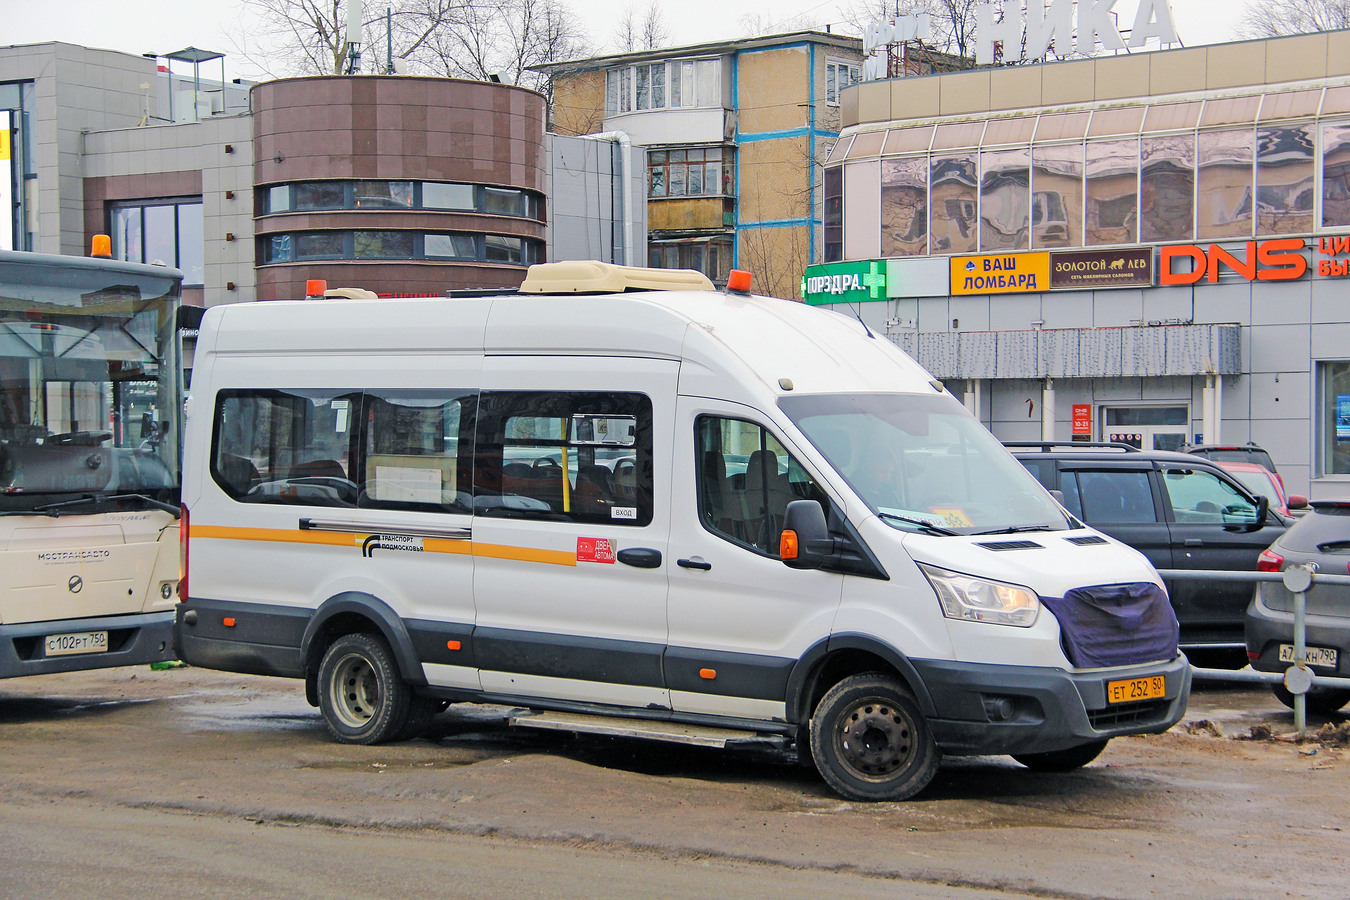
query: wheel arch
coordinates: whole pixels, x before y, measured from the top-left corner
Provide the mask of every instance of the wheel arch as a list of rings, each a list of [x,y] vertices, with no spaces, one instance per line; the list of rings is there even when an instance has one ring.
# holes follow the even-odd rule
[[[317,675],[324,653],[334,640],[346,634],[363,633],[379,635],[387,642],[398,665],[401,678],[411,685],[426,685],[426,680],[414,646],[403,621],[389,605],[375,596],[360,592],[343,592],[323,601],[310,619],[302,638],[301,651],[304,663],[306,697],[312,706],[318,704]]]
[[[873,637],[857,634],[840,634],[821,641],[811,647],[795,664],[789,676],[786,703],[787,721],[801,723],[808,721],[818,702],[831,687],[846,677],[867,672],[880,672],[895,676],[912,693],[925,716],[931,717],[936,714],[936,707],[917,669],[903,653]]]

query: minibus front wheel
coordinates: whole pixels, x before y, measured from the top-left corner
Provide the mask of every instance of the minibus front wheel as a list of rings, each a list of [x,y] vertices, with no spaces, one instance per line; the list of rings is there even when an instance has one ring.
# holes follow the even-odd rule
[[[413,698],[408,685],[402,681],[392,652],[382,637],[357,633],[339,637],[325,652],[318,673],[319,706],[329,731],[336,740],[343,743],[370,745],[399,739],[403,734],[412,710]]]
[[[844,797],[862,801],[900,801],[916,795],[930,783],[938,770],[941,755],[929,726],[912,694],[898,680],[878,672],[846,677],[827,692],[815,710],[811,722],[811,751],[818,771],[829,786]]]

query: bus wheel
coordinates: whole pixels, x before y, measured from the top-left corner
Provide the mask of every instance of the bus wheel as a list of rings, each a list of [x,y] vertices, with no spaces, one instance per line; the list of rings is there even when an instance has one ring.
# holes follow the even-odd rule
[[[926,788],[937,772],[941,756],[930,729],[911,694],[894,679],[874,672],[845,678],[824,695],[811,720],[811,749],[818,771],[831,788],[846,798],[864,801],[899,801],[913,796]]]
[[[410,689],[401,679],[393,656],[383,638],[365,634],[350,634],[337,639],[325,653],[319,669],[318,681],[320,708],[329,731],[338,742],[369,745],[400,739],[407,721],[412,701]]]

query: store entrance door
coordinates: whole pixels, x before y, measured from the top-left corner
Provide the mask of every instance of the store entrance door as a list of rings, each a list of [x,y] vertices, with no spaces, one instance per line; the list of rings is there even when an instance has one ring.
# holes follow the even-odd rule
[[[1188,441],[1189,411],[1188,406],[1108,406],[1102,408],[1102,439],[1129,444],[1137,448],[1153,450],[1177,450]]]

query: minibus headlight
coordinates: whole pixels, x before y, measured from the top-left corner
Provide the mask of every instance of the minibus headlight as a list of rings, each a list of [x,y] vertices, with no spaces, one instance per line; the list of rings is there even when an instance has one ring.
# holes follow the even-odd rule
[[[926,565],[920,564],[921,569],[936,591],[944,613],[949,618],[1028,628],[1036,622],[1040,607],[1039,597],[1026,587],[978,578]]]

